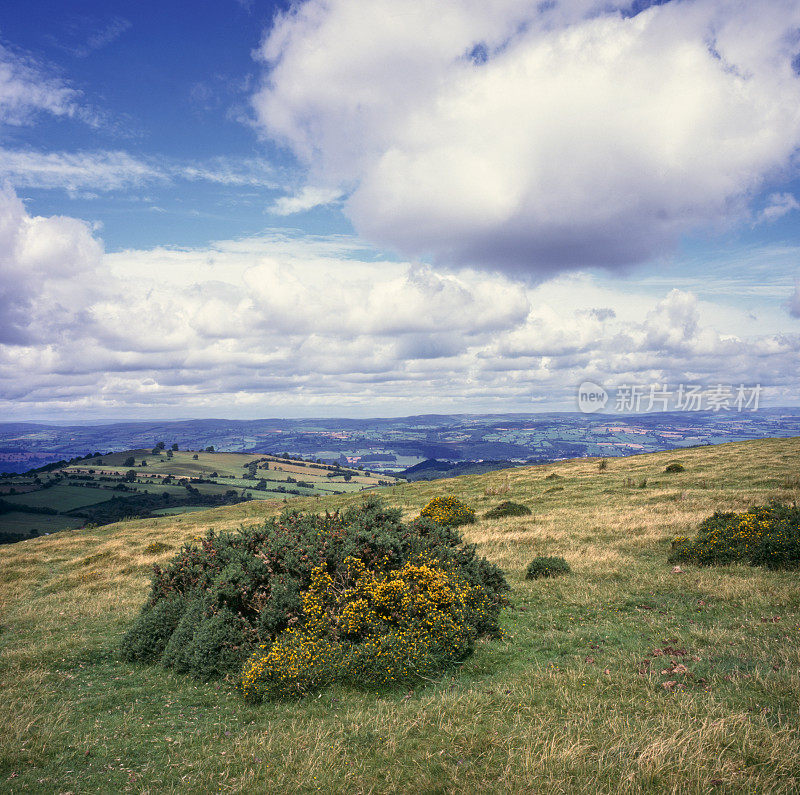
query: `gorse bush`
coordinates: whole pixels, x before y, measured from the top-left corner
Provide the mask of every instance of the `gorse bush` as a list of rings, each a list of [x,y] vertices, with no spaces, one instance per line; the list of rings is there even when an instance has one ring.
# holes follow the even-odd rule
[[[248,696],[301,694],[332,680],[360,681],[368,686],[387,683],[373,672],[369,676],[372,642],[400,660],[403,643],[422,636],[412,618],[412,602],[440,581],[413,574],[409,566],[429,567],[439,577],[451,578],[452,588],[465,590],[459,654],[468,653],[476,636],[497,634],[499,611],[506,602],[507,583],[500,569],[477,555],[475,545],[465,545],[456,530],[421,517],[412,523],[401,523],[399,510],[386,508],[380,501],[373,499],[341,513],[310,516],[288,511],[279,518],[235,533],[215,534],[212,530],[198,543],[186,545],[164,566],[154,566],[151,592],[136,621],[122,642],[123,656],[130,661],[153,662],[206,679],[239,673],[255,650],[264,659],[264,678],[251,676],[252,685],[244,689]],[[432,645],[426,656],[410,656],[404,670],[413,677],[413,659],[425,659],[417,671],[439,669],[456,658],[450,645],[447,653]],[[384,596],[393,590],[402,591],[405,583],[408,587],[402,611],[381,612]],[[363,608],[366,623],[361,634],[342,629]],[[322,632],[315,611],[324,604],[328,624]],[[292,679],[288,660],[294,656],[303,673]],[[342,673],[346,653],[347,669],[363,671],[358,676]],[[363,596],[371,587],[381,598]],[[402,670],[388,682],[408,677]]]
[[[532,513],[528,507],[520,503],[509,501],[503,501],[493,508],[486,512],[485,517],[491,519],[495,518],[510,517],[528,515]]]
[[[421,511],[421,517],[429,519],[438,525],[455,527],[475,522],[475,511],[453,496],[446,496],[433,498]]]
[[[310,588],[303,595],[303,624],[282,633],[274,643],[261,645],[244,667],[240,688],[247,699],[298,697],[335,682],[373,689],[411,681],[437,673],[471,652],[480,627],[497,629],[493,599],[483,587],[468,584],[454,566],[423,556],[393,571],[378,573],[368,570],[359,559],[347,558],[346,582],[338,584],[322,565],[314,569]]]
[[[735,562],[744,562],[772,569],[795,568],[800,565],[800,508],[775,505],[754,507],[743,513],[716,513],[702,522],[695,538],[680,536],[673,540],[670,562],[684,562],[705,565],[722,565]]]
[[[681,464],[677,462],[672,462],[666,466],[664,471],[667,473],[679,473],[685,471],[685,467]]]
[[[170,549],[173,548],[169,545],[159,541],[154,541],[147,544],[144,548],[144,553],[150,555],[157,554]]]
[[[552,557],[540,556],[533,559],[528,566],[526,572],[526,579],[537,579],[543,577],[554,577],[570,573],[571,569],[566,560],[562,557]]]

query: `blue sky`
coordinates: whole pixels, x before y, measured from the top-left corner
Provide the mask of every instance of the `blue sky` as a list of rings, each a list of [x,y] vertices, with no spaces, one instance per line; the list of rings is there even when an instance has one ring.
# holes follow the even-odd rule
[[[800,79],[792,65],[800,51],[800,1],[778,0],[748,8],[730,0],[686,0],[657,4],[568,0],[544,5],[524,0],[499,0],[490,8],[464,0],[249,2],[180,3],[12,2],[0,9],[0,181],[0,410],[12,418],[327,415],[573,409],[577,384],[762,384],[767,404],[797,405],[800,340],[800,174]]]
[[[123,151],[157,168],[196,167],[224,171],[226,167],[242,174],[259,167],[257,186],[228,185],[200,180],[152,181],[105,193],[102,201],[31,187],[27,193],[36,212],[72,214],[102,222],[107,249],[164,244],[197,245],[216,239],[255,233],[277,221],[266,212],[270,196],[280,196],[298,175],[291,152],[273,145],[249,125],[249,94],[261,71],[252,56],[280,4],[242,4],[232,0],[215,3],[200,3],[188,15],[184,3],[81,3],[43,2],[34,4],[12,3],[2,13],[0,32],[4,44],[36,60],[82,94],[82,102],[95,121],[38,116],[35,124],[4,130],[6,145],[43,152],[86,152]],[[321,232],[350,230],[350,226],[340,213],[318,212],[304,219],[304,228]]]

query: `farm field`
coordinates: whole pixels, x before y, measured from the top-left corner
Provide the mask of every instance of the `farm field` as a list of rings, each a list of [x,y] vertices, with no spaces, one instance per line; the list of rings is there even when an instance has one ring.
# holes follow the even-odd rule
[[[106,489],[84,487],[67,483],[53,486],[49,488],[33,491],[20,495],[10,495],[3,498],[9,503],[31,507],[46,508],[52,508],[60,512],[64,512],[106,501],[115,495]]]
[[[80,527],[82,523],[80,519],[61,515],[52,515],[12,512],[2,514],[2,531],[6,533],[27,536],[34,530],[41,534],[50,533]]]
[[[23,475],[5,474],[0,476],[0,537],[8,542],[35,528],[47,533],[81,526],[87,523],[100,525],[126,518],[183,513],[176,509],[193,507],[202,509],[249,500],[285,500],[301,497],[349,493],[397,482],[396,478],[357,469],[276,457],[205,451],[178,451],[164,447],[142,448],[103,455],[97,454]],[[38,518],[54,512],[65,519],[45,523]],[[28,520],[19,519],[17,507],[30,511]]]
[[[150,569],[212,526],[217,532],[259,523],[283,509],[283,502],[253,500],[202,512],[125,522],[3,546],[0,550],[0,683],[5,697],[0,701],[0,779],[6,792],[312,792],[793,793],[800,790],[800,592],[797,573],[742,566],[684,567],[676,574],[666,560],[675,535],[693,535],[699,522],[716,511],[738,511],[773,500],[790,504],[799,498],[800,438],[737,443],[609,460],[603,470],[593,458],[382,488],[379,493],[411,520],[434,495],[453,494],[477,510],[478,522],[463,529],[463,537],[506,571],[513,607],[503,613],[504,641],[484,642],[456,671],[409,689],[376,693],[334,688],[302,701],[247,704],[228,681],[206,683],[159,668],[122,663],[118,644],[148,594]],[[524,580],[525,568],[535,555],[563,555],[573,573],[553,580]],[[363,499],[359,494],[294,499],[293,508],[328,511]],[[528,505],[532,515],[486,520],[484,512],[508,499]],[[145,549],[155,541],[168,547],[153,555]],[[671,462],[681,463],[685,472],[665,473]]]

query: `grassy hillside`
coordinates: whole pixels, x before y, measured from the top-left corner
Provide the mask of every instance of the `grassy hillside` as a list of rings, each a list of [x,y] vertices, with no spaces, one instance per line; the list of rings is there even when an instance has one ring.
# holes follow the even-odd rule
[[[204,684],[155,668],[120,663],[115,647],[147,594],[150,567],[208,528],[234,528],[280,511],[281,502],[262,501],[39,538],[0,548],[0,726],[0,781],[5,792],[162,792],[167,791],[480,792],[797,792],[800,787],[800,590],[797,572],[778,573],[738,566],[672,572],[665,559],[674,534],[691,534],[698,521],[716,510],[738,510],[773,499],[797,500],[800,438],[739,443],[611,460],[604,471],[591,459],[383,488],[386,499],[413,518],[431,497],[452,492],[482,513],[506,498],[527,504],[534,515],[478,522],[464,533],[508,573],[515,608],[505,615],[506,642],[483,643],[457,674],[410,691],[383,695],[333,690],[304,702],[247,706],[226,683]],[[564,555],[574,574],[558,580],[527,582],[522,578],[529,559],[540,554]],[[293,504],[306,509],[327,510],[361,498],[355,495],[300,498]],[[153,556],[145,549],[156,540],[171,548]],[[666,475],[664,467],[675,460],[687,471]],[[692,676],[669,673],[680,663]],[[663,683],[680,679],[685,688],[665,687]]]

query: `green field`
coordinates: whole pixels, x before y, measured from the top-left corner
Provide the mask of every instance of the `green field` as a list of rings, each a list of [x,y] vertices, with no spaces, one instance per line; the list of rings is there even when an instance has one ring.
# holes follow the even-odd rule
[[[76,528],[81,526],[82,520],[67,516],[27,513],[13,511],[0,515],[0,526],[3,532],[14,533],[24,536],[28,535],[33,528],[41,534],[51,533],[63,530]]]
[[[49,488],[23,494],[4,496],[3,499],[10,503],[40,508],[53,508],[61,513],[106,501],[115,496],[114,492],[108,489],[85,487],[63,483]],[[4,517],[0,515],[0,522]]]
[[[328,477],[331,468],[310,463],[269,456],[234,453],[179,451],[161,451],[156,454],[150,449],[137,449],[84,459],[51,471],[19,475],[5,475],[0,482],[0,498],[14,505],[55,510],[60,514],[81,513],[81,517],[70,516],[69,521],[49,522],[52,528],[81,526],[85,521],[102,524],[128,516],[179,514],[178,507],[203,509],[248,498],[259,500],[286,500],[305,496],[350,493],[396,480],[353,469],[337,469],[335,477]],[[19,519],[0,512],[0,533],[18,534]],[[177,504],[156,505],[142,495],[165,496]],[[32,520],[21,524],[26,528],[39,526]],[[96,483],[99,489],[84,484],[90,481]],[[26,493],[10,494],[12,488]],[[264,489],[256,488],[263,479]],[[132,470],[134,481],[127,477]],[[107,503],[102,509],[96,506]]]
[[[201,506],[179,506],[172,508],[165,508],[154,510],[152,514],[159,516],[180,515],[180,514],[196,512],[197,511],[208,510],[208,508]]]
[[[673,572],[666,559],[675,534],[692,534],[699,521],[717,510],[739,510],[771,500],[796,501],[800,438],[730,444],[611,460],[603,471],[595,460],[585,459],[382,489],[385,498],[412,519],[433,496],[453,493],[482,513],[507,498],[529,505],[532,516],[479,521],[463,535],[507,573],[515,606],[504,615],[505,642],[484,642],[457,671],[409,690],[376,694],[336,688],[300,702],[246,705],[229,682],[204,683],[158,668],[122,663],[117,645],[148,594],[150,568],[211,527],[221,532],[261,521],[284,507],[258,500],[205,512],[135,521],[29,541],[0,548],[0,685],[0,778],[6,792],[180,792],[659,793],[800,792],[800,591],[797,572],[774,572],[738,565]],[[526,582],[523,571],[533,555],[564,555],[574,572],[561,580]],[[362,499],[358,494],[293,500],[294,507],[325,511]],[[668,476],[664,466],[677,459],[687,471]],[[144,548],[156,540],[171,548],[150,556]],[[689,670],[685,677],[669,673],[679,662]],[[682,687],[664,687],[669,679],[681,678]]]

